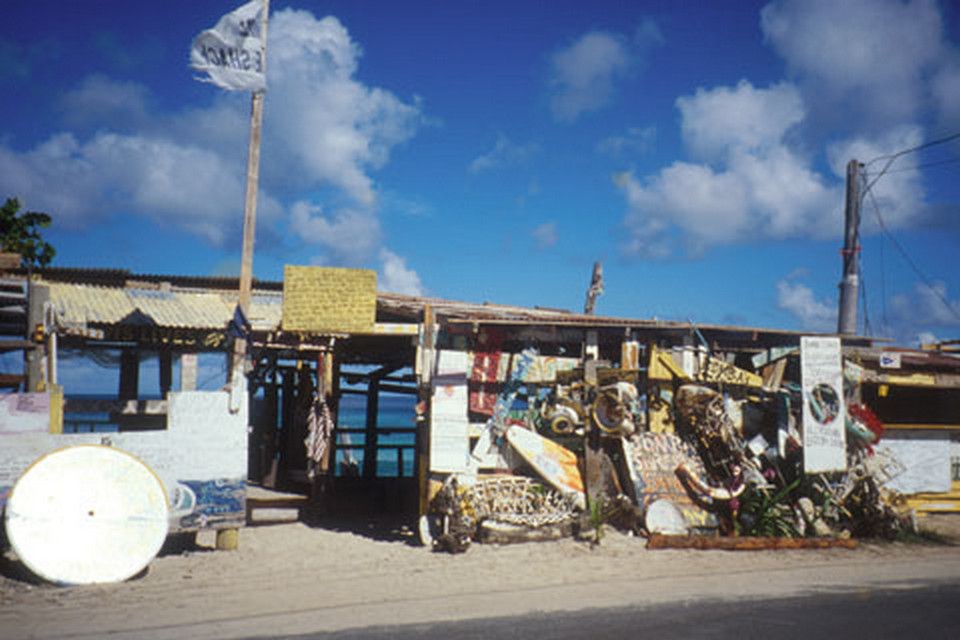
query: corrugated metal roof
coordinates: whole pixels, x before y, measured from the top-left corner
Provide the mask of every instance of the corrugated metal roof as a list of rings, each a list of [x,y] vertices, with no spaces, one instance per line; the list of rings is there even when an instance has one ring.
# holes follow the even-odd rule
[[[66,325],[83,326],[92,324],[149,323],[165,327],[193,329],[220,329],[225,327],[232,317],[237,298],[237,294],[173,288],[108,287],[69,283],[52,282],[48,284],[50,292],[50,300],[55,307],[59,321]],[[255,329],[268,330],[278,327],[281,315],[282,295],[257,293],[252,300],[249,320]]]
[[[226,281],[178,276],[164,280],[162,276],[142,276],[123,271],[90,272],[83,270],[63,270],[64,273],[43,273],[62,323],[76,327],[121,323],[152,324],[165,327],[207,330],[225,328],[232,317],[238,296],[236,289],[220,289]],[[438,316],[455,323],[466,322],[495,324],[561,326],[584,328],[624,328],[643,331],[666,332],[686,332],[695,327],[689,322],[595,316],[561,310],[486,303],[472,303],[383,292],[377,292],[378,320],[394,322],[420,322],[425,306],[430,305]],[[280,328],[282,313],[282,282],[260,282],[254,284],[249,321],[255,330],[270,331]],[[695,329],[730,341],[740,334],[749,336],[748,342],[794,340],[808,333],[789,330],[697,324]],[[872,339],[862,336],[844,336],[845,344],[869,345]],[[97,276],[92,281],[82,282],[83,277]],[[65,275],[70,277],[68,281],[55,279]]]

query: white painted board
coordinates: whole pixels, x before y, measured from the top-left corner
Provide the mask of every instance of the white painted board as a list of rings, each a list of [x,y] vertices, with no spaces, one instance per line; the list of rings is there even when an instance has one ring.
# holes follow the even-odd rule
[[[843,471],[847,469],[846,451],[845,410],[840,339],[835,337],[813,337],[803,336],[801,340],[801,372],[803,395],[803,423],[804,469],[807,474],[835,471]]]
[[[904,472],[891,480],[885,485],[903,494],[911,494],[925,492],[946,492],[951,490],[951,443],[949,434],[933,432],[899,433],[894,436],[887,435],[876,447],[890,452],[905,468]]]
[[[440,473],[464,473],[467,468],[469,452],[467,407],[468,403],[467,370],[468,362],[467,353],[462,351],[440,350],[437,354],[437,370],[431,381],[432,393],[430,414],[431,418],[430,441],[430,471]]]

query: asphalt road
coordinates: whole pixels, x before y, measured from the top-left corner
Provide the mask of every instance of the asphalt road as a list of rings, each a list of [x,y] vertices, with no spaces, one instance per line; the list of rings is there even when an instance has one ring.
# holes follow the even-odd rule
[[[357,628],[334,633],[293,636],[270,636],[302,640],[357,640],[371,638],[389,638],[393,640],[470,640],[511,639],[557,640],[663,638],[711,639],[720,638],[779,640],[826,640],[832,638],[901,639],[952,639],[960,637],[960,580],[956,582],[920,585],[906,585],[897,589],[863,589],[840,592],[818,593],[772,600],[727,600],[693,601],[659,606],[585,610],[578,612],[543,614],[442,623]]]

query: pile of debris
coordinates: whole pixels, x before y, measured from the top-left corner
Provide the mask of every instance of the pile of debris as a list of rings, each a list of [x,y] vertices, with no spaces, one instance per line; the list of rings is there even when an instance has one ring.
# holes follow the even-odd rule
[[[473,541],[501,543],[576,535],[599,542],[606,525],[649,537],[766,539],[770,548],[780,548],[784,539],[819,543],[870,537],[892,538],[916,527],[913,514],[902,497],[884,486],[904,468],[887,452],[876,448],[885,430],[870,408],[860,403],[856,376],[846,376],[834,385],[784,381],[788,358],[793,371],[799,371],[799,350],[784,352],[776,362],[764,361],[757,374],[703,351],[695,352],[694,367],[682,368],[676,353],[651,348],[644,369],[629,370],[593,360],[558,374],[552,384],[523,384],[524,361],[535,362],[536,350],[521,352],[511,380],[502,385],[491,415],[473,447],[468,473],[450,475],[433,493],[430,512],[420,528],[436,549],[460,552]],[[814,437],[810,424],[833,428],[842,436],[839,463],[820,471],[811,463]]]

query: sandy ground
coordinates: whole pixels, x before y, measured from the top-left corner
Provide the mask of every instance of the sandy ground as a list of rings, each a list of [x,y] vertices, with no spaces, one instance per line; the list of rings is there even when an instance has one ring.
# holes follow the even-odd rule
[[[436,554],[414,544],[414,535],[405,527],[375,526],[362,521],[329,523],[312,528],[298,522],[242,529],[238,552],[212,551],[213,535],[201,534],[198,547],[186,552],[166,553],[155,559],[145,575],[122,584],[63,588],[29,582],[9,551],[0,569],[0,638],[102,638],[239,638],[329,631],[347,628],[617,606],[650,606],[658,603],[712,599],[780,597],[813,591],[911,587],[923,582],[960,582],[960,515],[926,519],[923,527],[937,532],[946,543],[868,543],[855,550],[748,552],[646,550],[643,540],[609,530],[599,546],[573,540],[503,546],[474,545],[463,555]]]

